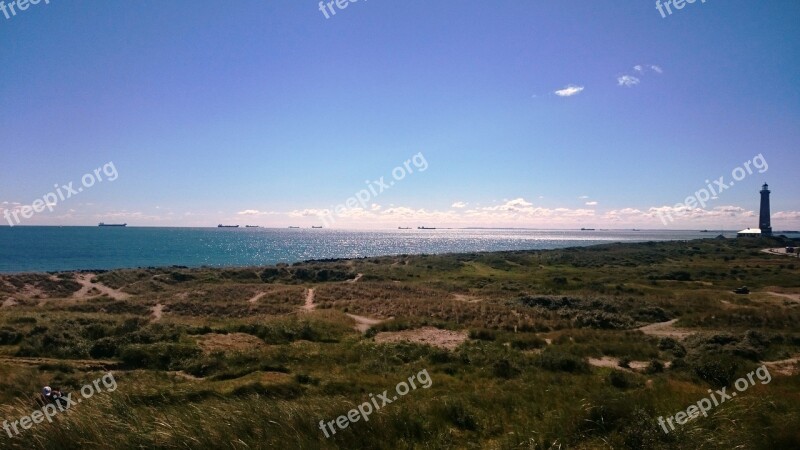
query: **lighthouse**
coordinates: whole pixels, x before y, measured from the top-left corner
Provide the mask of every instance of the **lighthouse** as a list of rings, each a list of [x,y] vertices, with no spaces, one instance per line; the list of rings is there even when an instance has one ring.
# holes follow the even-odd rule
[[[771,236],[772,234],[770,207],[770,191],[767,182],[762,187],[761,193],[760,213],[759,226],[762,236]]]

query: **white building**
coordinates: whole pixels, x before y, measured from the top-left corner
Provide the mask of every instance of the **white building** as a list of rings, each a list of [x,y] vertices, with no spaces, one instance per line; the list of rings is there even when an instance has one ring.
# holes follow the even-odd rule
[[[738,238],[739,237],[757,237],[755,238],[761,237],[762,233],[760,229],[754,229],[748,228],[737,233]]]

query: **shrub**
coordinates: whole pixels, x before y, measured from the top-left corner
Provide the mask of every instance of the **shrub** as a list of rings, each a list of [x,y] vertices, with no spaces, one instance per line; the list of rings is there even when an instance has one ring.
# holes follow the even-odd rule
[[[619,389],[627,389],[633,387],[637,387],[641,385],[639,381],[635,376],[625,372],[617,370],[613,370],[607,377],[607,381],[613,386]]]
[[[121,350],[121,359],[126,366],[134,368],[141,368],[161,370],[174,370],[182,368],[181,364],[185,364],[188,360],[197,356],[200,354],[200,349],[193,345],[181,344],[170,344],[159,343],[150,345],[130,345]]]
[[[496,335],[494,331],[485,329],[481,329],[477,330],[471,330],[469,333],[469,339],[488,341],[493,341],[496,339]]]
[[[20,342],[22,338],[22,335],[14,330],[12,329],[4,328],[0,330],[0,345],[14,345]]]
[[[572,373],[588,373],[589,367],[585,360],[576,356],[556,350],[551,350],[547,349],[538,356],[536,364],[543,369],[553,371],[560,371]]]

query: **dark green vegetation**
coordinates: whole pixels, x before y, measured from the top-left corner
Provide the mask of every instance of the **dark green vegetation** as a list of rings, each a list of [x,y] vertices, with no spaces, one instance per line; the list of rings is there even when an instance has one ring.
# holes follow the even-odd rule
[[[760,249],[782,245],[776,241],[701,240],[689,242],[620,244],[574,249],[433,256],[399,256],[238,269],[137,269],[100,273],[94,281],[115,290],[116,295],[92,290],[87,298],[70,297],[81,289],[73,274],[1,276],[0,285],[0,420],[14,421],[35,410],[34,395],[47,383],[72,392],[111,369],[119,385],[117,392],[98,394],[50,423],[39,424],[12,439],[0,433],[0,448],[30,449],[131,448],[552,449],[628,448],[633,449],[800,449],[800,379],[791,364],[771,365],[772,382],[754,387],[668,435],[656,423],[658,416],[671,416],[767,361],[787,360],[800,354],[800,260],[762,253]],[[318,421],[330,421],[402,381],[424,369],[431,375],[432,387],[416,390],[326,440]],[[415,330],[423,326],[461,332],[470,338],[453,350],[416,343],[384,343],[384,333]],[[361,334],[348,314],[386,320]],[[675,319],[674,326],[642,332],[639,327]],[[305,310],[309,287],[314,289],[314,311]],[[737,296],[732,290],[746,284],[753,293]]]

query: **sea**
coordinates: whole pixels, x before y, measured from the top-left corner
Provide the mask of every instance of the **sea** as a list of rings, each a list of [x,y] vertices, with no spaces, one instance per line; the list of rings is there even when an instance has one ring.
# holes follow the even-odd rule
[[[727,237],[735,237],[734,231],[712,232],[661,230],[539,230],[517,229],[351,230],[327,229],[104,227],[70,227],[19,226],[0,228],[0,273],[76,271],[81,270],[106,270],[124,268],[180,266],[197,267],[226,267],[273,265],[277,263],[291,263],[313,259],[352,258],[404,254],[432,254],[564,248],[615,242],[629,242],[686,240],[715,237],[721,234]]]

